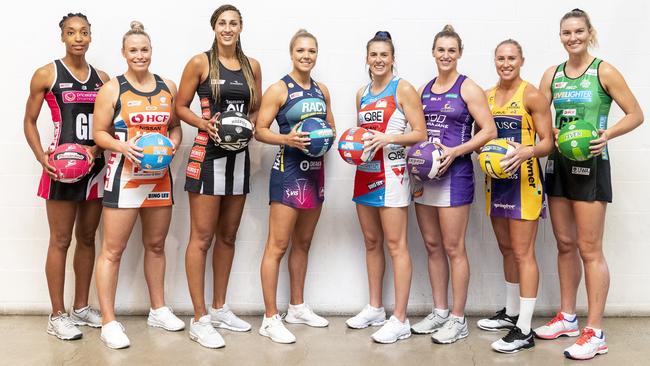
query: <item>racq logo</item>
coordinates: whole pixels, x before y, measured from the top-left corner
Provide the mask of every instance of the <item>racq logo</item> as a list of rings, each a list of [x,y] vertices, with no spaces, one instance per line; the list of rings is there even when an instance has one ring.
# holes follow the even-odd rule
[[[170,118],[170,113],[160,112],[141,112],[137,113],[129,113],[129,120],[131,124],[164,124],[168,122]]]

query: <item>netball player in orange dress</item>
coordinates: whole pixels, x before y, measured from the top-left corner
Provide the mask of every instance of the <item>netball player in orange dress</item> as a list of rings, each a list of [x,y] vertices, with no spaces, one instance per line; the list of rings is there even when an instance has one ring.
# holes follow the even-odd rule
[[[134,144],[143,133],[155,132],[169,136],[174,146],[178,146],[182,138],[182,131],[172,109],[177,88],[174,83],[148,71],[152,53],[151,41],[140,22],[132,22],[131,29],[124,35],[122,52],[129,68],[124,74],[112,79],[102,88],[97,97],[94,128],[97,144],[111,152],[104,187],[104,239],[101,253],[97,261],[96,276],[98,295],[103,316],[101,338],[109,348],[127,348],[130,343],[122,325],[115,320],[114,306],[120,260],[138,215],[142,223],[142,241],[144,245],[144,269],[151,305],[148,320],[148,325],[172,331],[184,329],[184,322],[177,318],[164,303],[165,241],[171,220],[172,206],[172,188],[169,170],[147,171],[140,166],[141,149]]]

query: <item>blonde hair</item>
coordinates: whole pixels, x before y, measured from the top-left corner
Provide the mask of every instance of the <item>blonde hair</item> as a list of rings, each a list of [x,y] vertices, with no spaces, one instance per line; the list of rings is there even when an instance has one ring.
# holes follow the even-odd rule
[[[149,35],[145,32],[143,23],[135,20],[130,23],[130,30],[125,33],[123,37],[122,43],[124,47],[124,45],[126,38],[132,35],[143,35],[151,42]]]
[[[463,49],[463,45],[462,40],[458,34],[454,29],[452,25],[448,24],[444,26],[442,30],[435,35],[432,48],[435,48],[436,43],[439,38],[447,37],[450,38],[454,38],[457,42],[459,49],[461,53]]]
[[[248,58],[244,53],[241,44],[241,38],[238,38],[236,45],[235,52],[245,79],[248,85],[250,100],[249,105],[254,105],[255,101],[258,97],[255,88],[255,79],[251,64]],[[219,50],[217,40],[215,36],[211,49],[210,57],[209,76],[210,80],[220,80],[219,65]],[[233,11],[237,13],[240,19],[240,22],[243,26],[243,19],[239,10],[234,6],[229,4],[225,4],[216,9],[213,13],[210,20],[210,24],[213,30],[220,15],[227,11]],[[211,83],[211,89],[214,101],[218,104],[220,103],[220,83]]]
[[[578,8],[576,8],[566,13],[561,19],[560,26],[566,20],[570,18],[579,18],[583,19],[586,25],[591,37],[588,43],[588,48],[597,48],[598,46],[597,33],[596,29],[592,25],[589,15],[584,11]]]
[[[313,39],[316,45],[316,49],[318,49],[318,42],[315,36],[309,32],[305,29],[299,29],[292,37],[290,41],[290,45],[289,46],[290,52],[292,52],[295,45],[295,42],[300,38],[309,38]]]
[[[499,47],[500,47],[503,45],[509,44],[514,46],[517,48],[520,55],[523,59],[523,51],[521,45],[516,40],[512,39],[508,39],[501,41],[496,47],[494,52],[496,56],[496,53]]]

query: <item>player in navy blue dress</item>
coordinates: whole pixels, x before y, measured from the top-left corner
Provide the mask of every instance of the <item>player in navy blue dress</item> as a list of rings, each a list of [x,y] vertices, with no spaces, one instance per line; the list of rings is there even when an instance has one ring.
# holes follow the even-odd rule
[[[293,71],[268,88],[263,97],[257,123],[256,137],[259,141],[281,146],[271,170],[270,187],[270,210],[268,238],[261,267],[262,284],[266,311],[259,333],[279,343],[294,343],[296,338],[284,326],[277,309],[276,296],[280,262],[290,244],[289,267],[291,287],[291,300],[285,321],[319,327],[328,326],[328,321],[314,313],[304,302],[303,295],[309,248],[319,218],[324,197],[324,164],[322,156],[317,158],[308,156],[301,151],[310,142],[307,133],[296,132],[300,121],[309,117],[324,118],[334,130],[334,120],[330,105],[329,91],[323,83],[318,83],[311,78],[311,72],[317,60],[318,46],[316,38],[305,30],[299,30],[291,40],[290,47]],[[278,124],[280,133],[274,133],[269,128],[275,118]]]
[[[102,152],[95,145],[92,134],[93,107],[97,91],[109,78],[107,74],[89,65],[85,58],[91,39],[90,22],[82,13],[70,14],[63,17],[60,23],[62,41],[66,47],[66,56],[37,69],[32,78],[24,119],[24,130],[27,141],[37,160],[44,167],[37,194],[45,200],[50,233],[50,238],[45,269],[52,306],[52,312],[49,318],[47,332],[61,339],[79,339],[83,334],[74,325],[100,326],[101,317],[97,311],[88,306],[88,296],[95,258],[95,233],[99,223],[102,207],[104,161]],[[58,146],[65,143],[75,143],[85,146],[94,158],[94,164],[89,174],[76,183],[63,183],[58,181],[53,167],[48,164],[49,154]],[[72,238],[73,227],[77,245],[74,254],[75,292],[73,308],[69,316],[66,312],[64,302],[64,284],[67,252]],[[47,149],[43,149],[37,127],[37,120],[44,100],[51,109],[54,126],[54,138]]]

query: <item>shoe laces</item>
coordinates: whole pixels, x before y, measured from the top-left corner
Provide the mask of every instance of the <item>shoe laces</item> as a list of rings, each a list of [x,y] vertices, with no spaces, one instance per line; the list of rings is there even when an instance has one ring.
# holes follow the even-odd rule
[[[497,311],[495,315],[489,318],[491,320],[499,320],[503,319],[507,316],[506,312],[506,308],[500,309],[502,310]]]
[[[548,326],[550,326],[557,322],[565,320],[563,314],[560,312],[558,312],[555,317],[550,320],[550,321],[545,324]]]
[[[67,313],[59,313],[57,321],[58,320],[60,320],[61,325],[62,325],[66,328],[76,328],[75,324],[72,321]]]
[[[576,342],[576,344],[581,345],[582,345],[588,342],[591,338],[591,337],[595,336],[595,332],[593,329],[589,328],[584,328],[581,335],[580,336]]]
[[[461,324],[460,323],[460,321],[456,318],[452,318],[445,322],[444,327],[447,329],[451,329],[453,328],[455,323]]]
[[[516,326],[512,328],[511,328],[507,335],[503,337],[503,341],[510,343],[517,339],[522,338],[523,334],[521,330]]]
[[[101,318],[101,314],[100,311],[91,307],[87,307],[89,308],[87,309],[90,314],[98,317]]]

